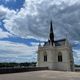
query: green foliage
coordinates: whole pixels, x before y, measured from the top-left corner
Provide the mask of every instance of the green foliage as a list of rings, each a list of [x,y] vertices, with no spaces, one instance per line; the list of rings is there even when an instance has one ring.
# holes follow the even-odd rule
[[[80,65],[75,64],[75,67],[80,67]]]
[[[23,63],[16,63],[12,62],[14,63],[0,63],[0,68],[7,67],[32,67],[30,66],[35,67],[36,66],[36,62],[30,62],[32,63],[27,62]]]

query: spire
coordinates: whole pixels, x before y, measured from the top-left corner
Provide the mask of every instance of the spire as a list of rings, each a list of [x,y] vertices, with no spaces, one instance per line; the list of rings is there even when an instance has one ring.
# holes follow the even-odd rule
[[[50,23],[50,33],[53,33],[53,31],[52,20]]]
[[[49,38],[52,45],[53,45],[54,39],[54,35],[53,31],[52,20],[50,23],[50,31]]]

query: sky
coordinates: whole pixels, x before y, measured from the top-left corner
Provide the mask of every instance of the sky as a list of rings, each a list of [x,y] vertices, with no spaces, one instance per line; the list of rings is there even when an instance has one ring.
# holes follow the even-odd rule
[[[53,23],[54,32],[55,36],[55,40],[63,38],[67,38],[72,46],[73,53],[74,57],[74,60],[76,64],[80,64],[80,0],[44,0],[0,0],[0,62],[26,62],[37,61],[37,53],[36,53],[38,48],[38,44],[43,42],[48,39],[49,27],[51,19]]]

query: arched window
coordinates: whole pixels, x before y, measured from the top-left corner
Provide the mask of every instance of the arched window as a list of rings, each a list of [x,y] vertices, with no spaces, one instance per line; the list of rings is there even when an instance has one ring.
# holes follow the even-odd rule
[[[58,54],[58,62],[62,62],[62,53],[60,51]]]
[[[47,54],[45,50],[44,55],[44,62],[47,62]]]
[[[47,55],[44,55],[44,62],[47,62]]]

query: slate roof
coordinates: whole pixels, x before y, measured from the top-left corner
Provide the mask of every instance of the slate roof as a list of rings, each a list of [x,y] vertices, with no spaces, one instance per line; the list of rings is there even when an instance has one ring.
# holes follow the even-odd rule
[[[55,43],[55,46],[61,46],[63,41],[64,42],[67,40],[65,39],[58,39],[60,40],[56,40],[52,43]],[[50,43],[48,42],[51,40],[49,40],[43,44],[45,45],[43,46],[45,46]]]

